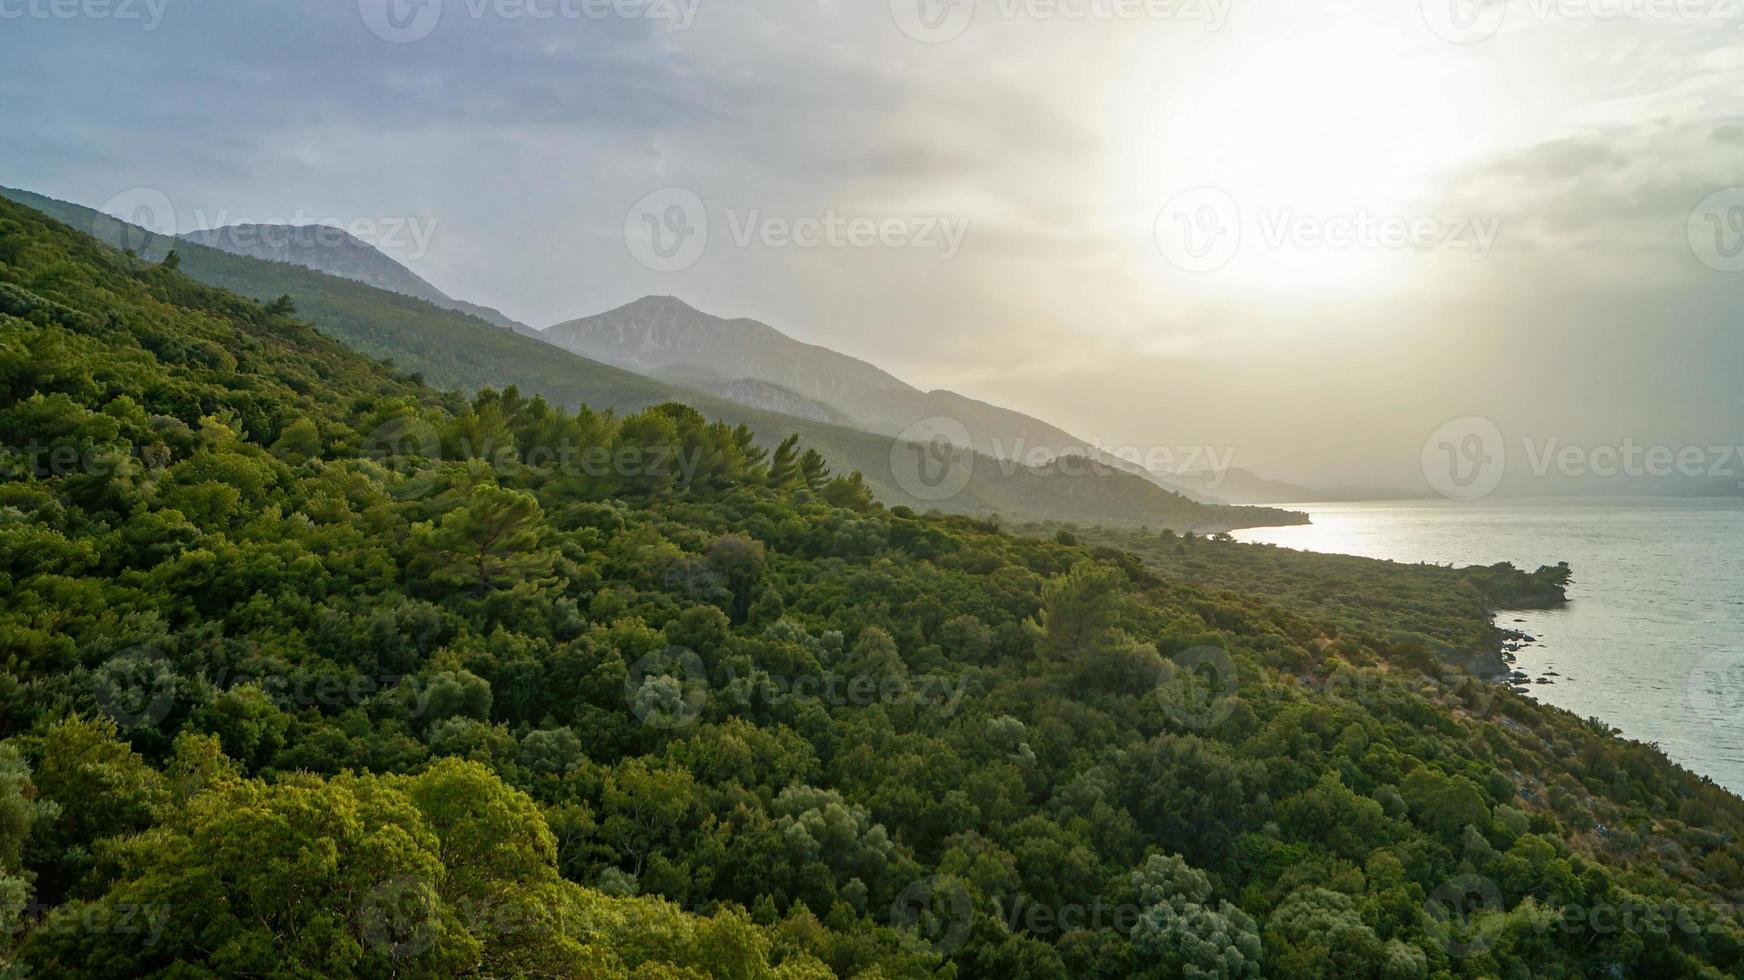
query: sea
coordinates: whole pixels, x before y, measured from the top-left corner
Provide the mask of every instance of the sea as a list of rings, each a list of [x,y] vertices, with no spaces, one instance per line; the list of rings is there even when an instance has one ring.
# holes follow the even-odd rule
[[[1320,503],[1282,505],[1311,514],[1310,526],[1243,529],[1237,539],[1311,551],[1348,554],[1405,562],[1464,565],[1510,562],[1526,570],[1566,560],[1574,572],[1567,606],[1551,610],[1501,611],[1497,623],[1535,638],[1518,653],[1517,670],[1554,683],[1529,685],[1532,697],[1608,724],[1628,737],[1658,745],[1672,760],[1744,796],[1744,499],[1649,499],[1577,499]]]

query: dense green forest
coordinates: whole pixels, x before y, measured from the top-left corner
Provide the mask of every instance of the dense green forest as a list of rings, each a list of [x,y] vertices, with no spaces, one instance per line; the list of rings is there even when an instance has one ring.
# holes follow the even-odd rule
[[[1605,728],[1483,682],[1454,663],[1490,639],[1489,605],[1555,600],[1567,569],[1413,573],[1361,560],[1318,567],[1229,542],[1056,528],[1039,535],[876,503],[865,481],[791,439],[774,446],[680,404],[617,415],[561,406],[514,389],[443,394],[349,351],[300,320],[292,304],[248,300],[107,247],[24,206],[0,201],[0,912],[7,971],[45,976],[541,976],[695,978],[1730,977],[1744,969],[1737,901],[1744,892],[1744,802]]]
[[[268,303],[289,296],[300,318],[353,349],[387,361],[439,388],[471,392],[514,385],[523,393],[560,405],[586,404],[600,411],[634,412],[678,400],[714,418],[748,426],[760,447],[771,450],[795,432],[836,467],[859,472],[884,502],[985,518],[992,515],[1021,520],[1059,520],[1135,526],[1146,524],[1205,530],[1292,523],[1302,516],[1275,509],[1201,504],[1132,475],[1105,468],[1092,480],[1054,468],[1033,469],[978,454],[960,453],[961,489],[945,498],[911,495],[910,483],[895,472],[890,437],[756,409],[591,360],[454,310],[299,266],[235,255],[184,239],[156,235],[90,209],[19,190],[0,188],[0,196],[14,199],[118,247],[129,247],[146,261],[159,262],[175,247],[182,271],[195,280]]]
[[[1228,535],[1179,535],[1169,530],[1154,531],[1050,524],[1019,527],[1027,533],[1057,536],[1131,553],[1153,572],[1240,594],[1249,601],[1275,602],[1293,612],[1331,621],[1339,630],[1401,643],[1421,643],[1446,663],[1485,676],[1500,676],[1507,669],[1499,652],[1507,636],[1489,620],[1490,610],[1540,608],[1563,604],[1574,573],[1565,563],[1523,575],[1509,563],[1467,568],[1392,562],[1234,542]]]

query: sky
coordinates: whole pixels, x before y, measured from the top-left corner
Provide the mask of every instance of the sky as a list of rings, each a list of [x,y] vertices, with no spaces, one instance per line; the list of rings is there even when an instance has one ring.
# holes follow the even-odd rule
[[[924,388],[944,387],[1030,413],[1108,447],[1214,448],[1237,465],[1298,483],[1421,486],[1437,434],[1501,433],[1512,483],[1555,447],[1721,448],[1744,439],[1744,0],[1403,0],[1387,3],[1175,0],[0,0],[0,183],[130,214],[143,199],[177,232],[243,221],[345,224],[446,291],[541,327],[662,293],[723,316],[754,316],[798,338],[869,360]]]

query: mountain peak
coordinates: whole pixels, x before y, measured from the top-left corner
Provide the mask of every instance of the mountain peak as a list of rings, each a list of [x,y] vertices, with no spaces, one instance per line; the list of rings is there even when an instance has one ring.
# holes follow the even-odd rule
[[[238,223],[189,233],[186,237],[235,253],[258,248],[277,249],[317,247],[374,248],[340,226],[323,224],[295,225],[280,223]]]
[[[649,295],[640,298],[618,309],[623,312],[639,312],[673,314],[702,315],[699,310],[677,297],[669,295]]]

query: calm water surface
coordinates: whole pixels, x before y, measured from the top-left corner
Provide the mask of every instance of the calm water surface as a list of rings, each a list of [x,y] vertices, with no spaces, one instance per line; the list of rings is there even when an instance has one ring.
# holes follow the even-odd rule
[[[1539,640],[1520,651],[1517,667],[1535,679],[1555,670],[1554,685],[1532,685],[1533,694],[1545,702],[1606,721],[1630,737],[1659,744],[1672,759],[1744,795],[1744,500],[1555,501],[1460,504],[1439,501],[1289,505],[1312,514],[1313,526],[1238,530],[1237,538],[1300,549],[1405,561],[1466,565],[1510,561],[1525,569],[1567,560],[1575,571],[1569,606],[1560,610],[1502,612],[1497,623],[1527,632]]]

